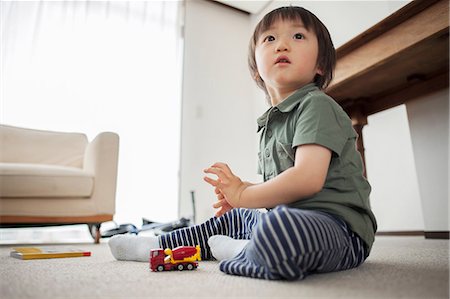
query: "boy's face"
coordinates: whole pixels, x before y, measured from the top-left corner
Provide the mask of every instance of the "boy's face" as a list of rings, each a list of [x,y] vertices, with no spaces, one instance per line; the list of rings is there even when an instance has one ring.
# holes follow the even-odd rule
[[[312,82],[316,74],[321,73],[317,66],[318,50],[318,43],[316,35],[313,31],[309,31],[304,27],[302,22],[297,22],[278,20],[267,30],[262,33],[258,38],[255,50],[255,56],[258,72],[264,82],[270,96],[274,94],[287,95],[302,87],[307,84]]]

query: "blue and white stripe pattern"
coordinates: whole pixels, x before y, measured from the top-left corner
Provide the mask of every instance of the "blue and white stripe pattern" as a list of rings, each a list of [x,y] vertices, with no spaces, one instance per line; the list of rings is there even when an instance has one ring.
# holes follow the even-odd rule
[[[207,241],[212,235],[225,235],[235,239],[250,239],[252,235],[253,230],[261,216],[262,213],[257,210],[243,209],[234,209],[219,217],[214,217],[199,225],[186,228],[179,229],[170,233],[159,236],[162,248],[174,248],[178,246],[191,246],[200,245],[201,249],[201,254],[202,260],[208,260],[213,258],[209,247]]]
[[[218,218],[212,218],[204,223],[196,226],[175,231],[166,235],[161,236],[161,244],[165,247],[175,247],[181,245],[192,245],[199,244],[202,248],[202,259],[208,259],[212,257],[206,242],[211,235],[219,234],[226,235],[236,239],[250,239],[250,241],[241,253],[233,259],[221,261],[220,270],[229,274],[268,279],[285,279],[289,280],[302,279],[313,273],[321,273],[337,271],[353,268],[361,264],[368,255],[362,240],[350,230],[345,222],[324,212],[308,210],[302,210],[285,206],[279,206],[265,214],[255,210],[235,209]]]

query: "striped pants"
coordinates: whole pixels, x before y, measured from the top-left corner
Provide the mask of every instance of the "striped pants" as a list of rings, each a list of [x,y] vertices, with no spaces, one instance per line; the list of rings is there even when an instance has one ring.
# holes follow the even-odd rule
[[[356,267],[362,263],[367,256],[367,251],[360,237],[353,233],[344,221],[323,212],[290,208],[284,205],[277,207],[266,213],[262,213],[256,210],[242,209],[234,209],[217,218],[212,218],[202,224],[177,230],[159,237],[161,246],[166,249],[184,245],[201,245],[202,260],[207,260],[212,258],[211,252],[207,243],[208,238],[213,235],[226,235],[235,239],[246,239],[250,240],[242,252],[232,259],[221,261],[220,270],[229,274],[276,280],[281,279],[291,280],[298,279],[304,279],[308,274],[338,271]]]

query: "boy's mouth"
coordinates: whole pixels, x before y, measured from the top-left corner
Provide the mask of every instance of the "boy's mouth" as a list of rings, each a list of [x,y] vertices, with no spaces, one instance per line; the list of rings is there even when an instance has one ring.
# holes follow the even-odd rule
[[[287,56],[280,56],[276,59],[275,64],[283,63],[287,63],[289,64],[291,63]]]

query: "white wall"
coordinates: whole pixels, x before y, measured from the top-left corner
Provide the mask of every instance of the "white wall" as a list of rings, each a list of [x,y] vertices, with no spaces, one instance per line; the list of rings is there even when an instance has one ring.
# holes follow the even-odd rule
[[[371,200],[372,209],[377,218],[379,231],[420,231],[424,229],[423,215],[416,171],[407,114],[405,104],[368,116],[368,123],[363,130],[366,164],[368,178],[372,187]]]
[[[411,1],[397,1],[393,0],[381,1],[281,1],[272,1],[258,15],[252,15],[252,29],[261,18],[267,13],[278,7],[292,5],[301,6],[315,14],[326,26],[330,33],[334,44],[336,48],[343,44],[372,26]]]
[[[253,100],[249,89],[252,84],[247,66],[246,55],[249,35],[250,21],[248,15],[209,1],[199,0],[186,0],[183,89],[181,159],[180,216],[190,216],[192,211],[190,191],[195,190],[196,198],[197,222],[205,220],[214,214],[214,210],[211,206],[215,200],[213,188],[203,181],[203,169],[217,161],[227,162],[234,172],[246,180],[254,181],[257,165],[255,150],[257,142],[256,135],[256,121],[253,116]]]
[[[448,165],[449,153],[449,90],[447,89],[407,103],[407,109],[417,173],[422,206],[424,217],[425,231],[448,231],[450,228],[448,219],[449,197],[448,189],[449,183]]]

